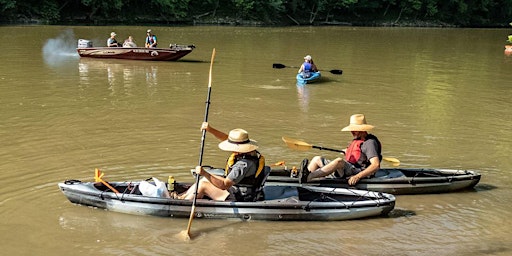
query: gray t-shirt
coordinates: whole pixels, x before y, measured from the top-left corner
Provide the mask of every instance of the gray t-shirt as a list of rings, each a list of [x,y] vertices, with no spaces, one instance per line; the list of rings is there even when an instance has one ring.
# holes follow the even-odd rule
[[[243,179],[248,176],[255,175],[257,170],[257,166],[256,165],[253,161],[246,159],[242,159],[238,161],[232,166],[232,168],[227,177],[227,178],[231,180],[236,184],[237,184]]]
[[[374,157],[379,157],[378,149],[378,145],[377,141],[373,139],[371,139],[364,141],[361,145],[361,151],[362,153],[358,163],[362,168],[363,169],[367,168],[370,164],[369,159],[373,158]]]

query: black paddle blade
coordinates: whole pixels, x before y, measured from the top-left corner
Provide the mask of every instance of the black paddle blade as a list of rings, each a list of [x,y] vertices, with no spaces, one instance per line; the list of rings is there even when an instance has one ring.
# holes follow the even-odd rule
[[[330,70],[330,73],[338,75],[340,75],[344,72],[341,70]]]
[[[281,69],[287,67],[285,65],[278,63],[274,63],[272,67],[277,69]]]

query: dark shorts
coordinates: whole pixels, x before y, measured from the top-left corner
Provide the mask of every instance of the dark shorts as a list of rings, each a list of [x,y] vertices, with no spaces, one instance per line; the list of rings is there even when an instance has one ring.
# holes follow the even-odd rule
[[[352,164],[343,160],[344,162],[343,170],[339,170],[337,169],[334,175],[338,177],[340,177],[340,172],[344,173],[343,177],[349,177],[354,175],[364,170],[365,169],[358,168],[356,167]],[[324,158],[321,158],[322,162],[324,165],[324,166],[331,162],[331,160],[328,160]]]
[[[251,188],[243,187],[239,187],[234,185],[228,189],[229,194],[225,201],[253,201],[252,192]]]

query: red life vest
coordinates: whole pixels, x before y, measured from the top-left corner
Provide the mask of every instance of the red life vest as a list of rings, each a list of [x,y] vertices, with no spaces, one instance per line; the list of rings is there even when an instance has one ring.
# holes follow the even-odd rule
[[[365,141],[358,138],[356,139],[355,139],[351,142],[346,151],[345,154],[346,161],[350,163],[356,165],[361,155],[361,144]]]
[[[365,159],[363,163],[360,162],[364,159],[361,159],[361,155],[363,154],[361,150],[361,146],[364,141],[372,139],[376,141],[378,146],[377,151],[379,155],[379,159],[382,159],[381,152],[381,146],[380,142],[374,135],[370,134],[368,134],[365,140],[361,139],[362,138],[357,138],[352,141],[348,147],[345,153],[345,157],[346,161],[352,164],[357,167],[361,167],[365,168],[371,163],[369,163],[369,159]],[[368,163],[364,163],[364,162],[368,162]]]

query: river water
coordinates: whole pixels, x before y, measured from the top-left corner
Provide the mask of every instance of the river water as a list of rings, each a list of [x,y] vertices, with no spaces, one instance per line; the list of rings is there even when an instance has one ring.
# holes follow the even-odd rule
[[[509,31],[501,29],[319,27],[261,28],[241,27],[153,27],[162,48],[170,43],[195,44],[197,48],[179,62],[156,62],[80,59],[74,50],[79,38],[92,40],[95,46],[104,45],[111,31],[117,31],[119,42],[130,35],[142,46],[147,27],[0,26],[0,61],[0,159],[0,238],[2,255],[320,255],[512,255],[511,219],[512,215],[512,180],[508,169],[512,164],[512,86],[512,57],[504,54],[504,42]],[[303,158],[321,154],[334,159],[335,153],[318,151],[298,152],[287,148],[280,137],[287,136],[325,147],[342,148],[350,141],[350,134],[339,131],[348,123],[350,114],[364,113],[383,145],[383,155],[400,159],[403,167],[424,167],[479,170],[482,180],[473,190],[447,194],[397,196],[396,209],[386,218],[333,222],[283,222],[194,220],[192,230],[199,237],[187,242],[177,236],[188,224],[189,220],[127,215],[70,204],[58,189],[57,183],[68,179],[93,180],[94,168],[101,168],[109,181],[141,180],[154,176],[164,180],[172,173],[179,181],[194,181],[188,170],[197,165],[201,141],[200,126],[204,117],[210,56],[214,47],[216,51],[213,73],[209,120],[212,126],[224,131],[239,127],[248,130],[252,138],[257,140],[268,164],[285,160],[288,166],[298,165]],[[323,80],[316,84],[297,86],[295,80],[296,68],[306,54],[311,54],[323,74]],[[204,164],[223,166],[227,155],[217,148],[217,140],[209,134],[205,142]],[[273,69],[272,63],[281,63],[291,68]],[[343,75],[330,74],[331,69],[343,69]]]

